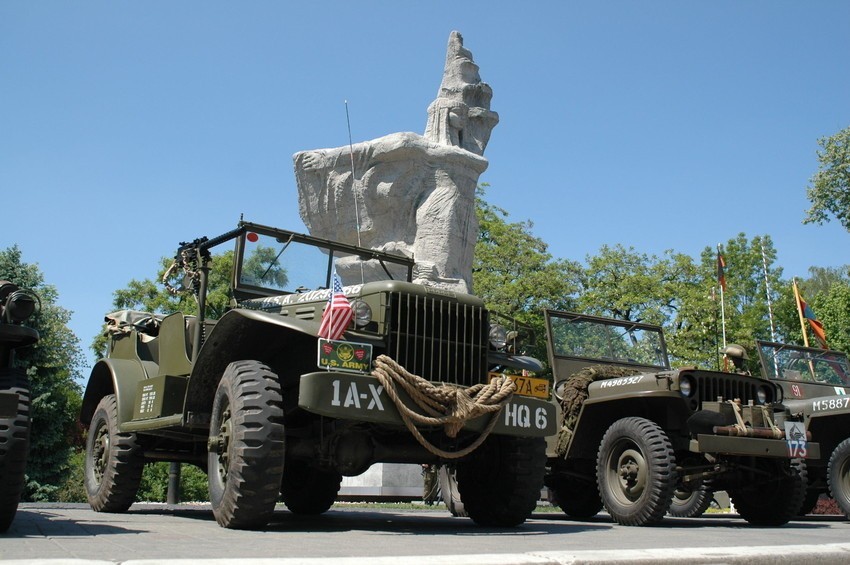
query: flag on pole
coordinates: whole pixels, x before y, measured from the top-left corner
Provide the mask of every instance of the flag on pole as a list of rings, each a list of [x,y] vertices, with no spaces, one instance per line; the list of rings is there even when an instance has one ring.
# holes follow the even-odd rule
[[[337,340],[342,336],[351,321],[353,317],[353,311],[350,303],[344,294],[341,281],[336,272],[335,266],[332,273],[332,291],[327,304],[323,313],[319,330],[319,337],[325,338],[331,340]]]
[[[726,267],[725,261],[720,251],[720,248],[718,244],[717,261],[717,276],[719,285],[724,292],[726,291],[725,266]]]
[[[803,318],[807,320],[815,336],[823,349],[828,349],[823,325],[816,317],[812,309],[805,301],[799,291],[797,293],[798,308]]]

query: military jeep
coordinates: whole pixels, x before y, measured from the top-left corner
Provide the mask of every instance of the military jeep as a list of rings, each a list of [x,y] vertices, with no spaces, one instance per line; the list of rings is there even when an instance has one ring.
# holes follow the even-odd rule
[[[782,403],[782,388],[768,381],[747,375],[686,368],[672,370],[660,326],[564,312],[546,311],[547,345],[554,378],[554,394],[557,399],[560,431],[549,443],[546,482],[553,499],[569,517],[588,518],[605,508],[615,521],[625,525],[644,526],[660,522],[668,511],[677,516],[700,515],[707,507],[713,490],[727,490],[739,515],[755,526],[780,526],[796,515],[805,493],[805,466],[800,459],[819,456],[819,445],[808,440],[803,423],[790,421]]]
[[[88,427],[85,481],[90,504],[96,511],[123,512],[134,502],[145,462],[168,461],[194,464],[206,470],[214,516],[226,528],[260,528],[267,524],[279,499],[295,514],[321,514],[333,504],[343,476],[358,476],[376,462],[431,464],[453,462],[467,513],[478,524],[506,526],[521,524],[536,507],[543,481],[546,436],[555,432],[555,409],[548,401],[516,393],[513,379],[489,373],[494,359],[505,360],[490,343],[504,334],[492,324],[482,301],[473,296],[412,282],[413,259],[241,221],[236,229],[217,237],[181,244],[166,281],[182,277],[182,282],[168,285],[175,292],[194,292],[199,303],[196,315],[120,311],[109,315],[110,339],[108,355],[94,365],[84,396],[80,420]],[[216,320],[206,318],[210,248],[235,241],[231,307]],[[323,312],[344,314],[323,328]],[[342,319],[339,336],[325,332]]]
[[[801,515],[808,513],[816,506],[820,494],[831,494],[845,515],[850,519],[850,394],[850,368],[847,357],[844,352],[763,341],[757,341],[758,351],[764,376],[782,387],[785,397],[784,403],[791,413],[804,418],[808,429],[820,445],[820,457],[807,458],[808,488],[806,497],[800,510]]]
[[[15,349],[38,343],[39,333],[33,328],[23,325],[40,307],[40,300],[34,292],[20,288],[9,281],[0,281],[0,486],[0,532],[5,532],[13,521],[25,483],[25,475],[29,446],[30,422],[30,387],[26,370],[15,365]]]

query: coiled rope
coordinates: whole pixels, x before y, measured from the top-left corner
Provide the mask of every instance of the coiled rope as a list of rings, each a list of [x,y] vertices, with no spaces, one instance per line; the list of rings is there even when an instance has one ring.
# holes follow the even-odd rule
[[[407,428],[428,451],[444,459],[455,459],[465,456],[479,447],[492,431],[497,422],[499,413],[512,397],[517,385],[509,377],[503,376],[492,379],[488,384],[477,384],[467,388],[445,383],[438,385],[411,373],[387,355],[381,355],[375,360],[373,374],[380,382],[400,413]],[[467,422],[485,414],[492,414],[487,426],[472,444],[458,451],[446,451],[439,448],[425,438],[419,430],[417,424],[427,426],[443,426],[447,436],[454,439]],[[398,393],[398,387],[402,388],[414,402],[425,414],[413,410],[402,401]]]

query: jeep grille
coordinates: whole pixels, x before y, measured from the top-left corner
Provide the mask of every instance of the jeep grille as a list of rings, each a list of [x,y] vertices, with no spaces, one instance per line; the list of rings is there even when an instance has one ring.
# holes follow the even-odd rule
[[[390,294],[388,349],[388,354],[410,372],[433,382],[445,382],[468,386],[485,381],[487,370],[487,357],[489,328],[487,311],[481,307],[462,304],[430,296],[426,297],[395,292]]]
[[[716,401],[718,397],[728,400],[740,399],[745,406],[750,400],[757,402],[757,384],[742,379],[732,374],[728,376],[712,375],[701,375],[697,374],[696,378],[698,385],[699,398],[703,401]]]

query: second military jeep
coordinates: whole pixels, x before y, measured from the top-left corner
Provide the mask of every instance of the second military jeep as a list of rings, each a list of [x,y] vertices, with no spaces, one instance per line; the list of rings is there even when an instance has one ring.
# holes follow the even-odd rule
[[[850,365],[846,354],[839,351],[762,341],[757,341],[759,356],[765,377],[780,385],[784,389],[785,403],[790,412],[804,418],[808,429],[819,442],[821,457],[807,458],[808,491],[799,513],[806,514],[814,508],[821,494],[831,494],[846,516],[850,518],[850,394]]]
[[[97,511],[122,512],[133,504],[145,461],[193,463],[207,470],[213,512],[220,525],[231,528],[260,528],[268,522],[279,498],[296,514],[320,514],[333,505],[342,477],[361,474],[376,462],[431,464],[453,462],[466,512],[479,524],[506,526],[522,523],[534,509],[544,482],[545,436],[555,432],[554,407],[546,400],[515,394],[514,380],[488,371],[494,363],[511,365],[511,359],[495,351],[504,332],[493,326],[480,298],[411,282],[414,260],[242,221],[236,229],[217,237],[181,244],[167,280],[179,273],[184,279],[172,290],[194,292],[198,301],[197,316],[120,311],[109,315],[109,354],[94,366],[85,392],[80,421],[89,426],[85,482],[90,504]],[[235,240],[231,308],[217,320],[206,319],[210,248]]]
[[[659,522],[668,511],[677,516],[700,515],[710,502],[713,490],[727,490],[738,513],[753,525],[780,526],[796,515],[805,494],[805,467],[802,458],[819,456],[819,445],[808,440],[803,423],[791,421],[782,403],[782,390],[772,382],[751,376],[690,368],[671,369],[662,330],[657,326],[565,312],[546,311],[549,355],[555,380],[554,393],[558,401],[560,432],[550,443],[546,483],[556,503],[570,516],[583,518],[595,515],[604,507],[618,524],[642,526]]]

